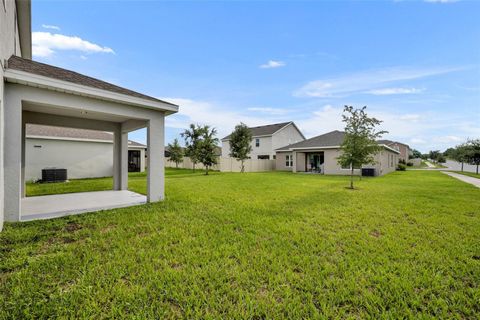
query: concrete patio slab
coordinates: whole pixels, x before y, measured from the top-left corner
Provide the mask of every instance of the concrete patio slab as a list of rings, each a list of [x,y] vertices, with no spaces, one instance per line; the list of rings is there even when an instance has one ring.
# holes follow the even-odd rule
[[[21,221],[28,221],[42,219],[48,219],[70,215],[109,209],[139,205],[143,204],[147,202],[147,197],[143,195],[125,190],[114,190],[110,191],[87,192],[29,197],[21,199]]]

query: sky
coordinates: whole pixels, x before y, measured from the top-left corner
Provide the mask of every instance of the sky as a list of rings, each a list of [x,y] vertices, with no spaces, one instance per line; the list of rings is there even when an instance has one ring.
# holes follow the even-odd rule
[[[172,142],[190,123],[207,124],[217,128],[219,138],[225,137],[240,122],[253,126],[289,121],[294,121],[307,138],[345,127],[341,117],[344,105],[367,106],[368,114],[382,120],[381,128],[388,131],[384,138],[403,142],[423,152],[455,146],[469,138],[480,138],[480,1],[431,0],[427,1],[346,1],[290,2],[281,1],[233,2],[77,1],[32,1],[32,39],[34,60],[66,68],[178,104],[180,112],[166,118],[166,143]],[[128,134],[130,139],[145,143],[145,129]]]

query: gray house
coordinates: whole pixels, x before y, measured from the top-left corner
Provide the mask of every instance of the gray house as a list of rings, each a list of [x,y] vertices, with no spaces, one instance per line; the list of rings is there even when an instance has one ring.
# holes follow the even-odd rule
[[[276,149],[286,145],[305,140],[305,138],[293,121],[268,125],[253,127],[249,128],[252,135],[252,140],[251,142],[252,150],[249,156],[253,159],[275,159],[276,155]],[[222,139],[222,157],[228,158],[230,153],[230,134]]]
[[[32,47],[31,38],[31,3],[27,0],[2,1],[0,13],[0,145],[0,230],[3,226],[3,221],[17,221],[47,218],[69,214],[142,203],[159,201],[164,198],[164,125],[165,117],[178,111],[178,106],[165,101],[68,70],[37,62],[31,60]],[[46,125],[111,132],[113,136],[113,190],[85,194],[72,194],[25,198],[25,145],[27,124]],[[128,181],[128,132],[141,128],[147,128],[148,171],[147,178],[147,197],[127,191]]]
[[[113,133],[104,131],[37,125],[28,124],[26,128],[25,155],[26,162],[25,167],[25,180],[30,181],[36,181],[42,179],[42,169],[55,167],[66,169],[68,178],[73,179],[103,177],[113,176]],[[128,139],[128,172],[145,172],[145,159],[146,145]]]
[[[336,130],[296,143],[285,146],[276,150],[276,170],[281,170],[297,172],[314,172],[323,174],[342,175],[348,175],[352,172],[350,167],[341,167],[337,162],[337,158],[341,153],[340,146],[344,139],[346,133]],[[379,143],[384,149],[375,155],[375,163],[361,167],[364,168],[374,169],[374,175],[383,175],[396,170],[400,152],[389,146]],[[355,168],[355,174],[360,174],[362,170]]]

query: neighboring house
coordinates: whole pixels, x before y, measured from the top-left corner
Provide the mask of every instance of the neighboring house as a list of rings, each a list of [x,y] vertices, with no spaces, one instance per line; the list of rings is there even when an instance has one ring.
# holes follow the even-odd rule
[[[345,133],[340,131],[334,131],[277,149],[276,166],[276,170],[287,170],[295,172],[315,172],[323,174],[340,175],[349,175],[351,171],[350,167],[342,168],[337,162],[337,158],[341,153],[340,146],[345,138]],[[400,152],[384,144],[381,144],[384,149],[374,156],[376,163],[364,166],[361,168],[369,168],[375,170],[374,175],[383,175],[396,170]],[[355,174],[361,174],[361,169],[355,169]]]
[[[275,159],[276,155],[276,151],[275,150],[283,146],[305,140],[304,136],[293,122],[281,123],[249,128],[252,135],[252,143],[251,141],[252,150],[249,156],[252,159]],[[230,153],[230,135],[229,135],[222,139],[222,157],[228,158]]]
[[[178,111],[177,105],[68,70],[42,63],[32,61],[31,14],[31,2],[27,0],[3,0],[0,6],[0,181],[0,231],[3,226],[3,221],[15,221],[30,220],[142,203],[159,201],[164,198],[164,125],[165,117]],[[62,196],[62,202],[55,201],[59,196],[44,196],[35,200],[26,197],[25,146],[26,124],[44,125],[113,132],[113,191],[98,192],[86,198],[73,194]],[[147,128],[147,197],[127,191],[128,181],[128,133],[143,128]],[[64,152],[57,157],[66,156]]]
[[[409,146],[409,145],[395,141],[394,141],[383,139],[384,140],[379,140],[378,143],[387,145],[388,146],[400,152],[399,156],[399,160],[404,160],[402,161],[408,162],[408,161],[410,157],[413,153]]]
[[[113,134],[109,132],[90,130],[48,126],[34,125],[29,124],[26,128],[26,145],[25,150],[26,154],[25,177],[26,181],[36,181],[42,179],[42,169],[53,167],[67,169],[67,175],[69,179],[104,177],[113,176]],[[145,156],[146,146],[142,144],[128,140],[128,172],[145,172]]]

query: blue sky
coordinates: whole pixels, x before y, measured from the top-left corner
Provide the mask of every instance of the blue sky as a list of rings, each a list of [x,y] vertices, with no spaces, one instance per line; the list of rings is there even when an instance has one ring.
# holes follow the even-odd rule
[[[32,7],[33,52],[35,60],[67,68],[179,104],[181,112],[167,118],[166,142],[172,141],[190,123],[209,124],[217,128],[220,138],[228,134],[240,120],[251,126],[293,120],[308,137],[343,128],[341,117],[343,105],[368,106],[369,113],[384,121],[382,127],[390,132],[384,137],[407,143],[420,150],[441,149],[461,143],[466,139],[480,137],[480,2],[467,1],[301,2],[137,2],[82,2],[34,1]],[[130,133],[130,139],[145,142],[145,131]]]

